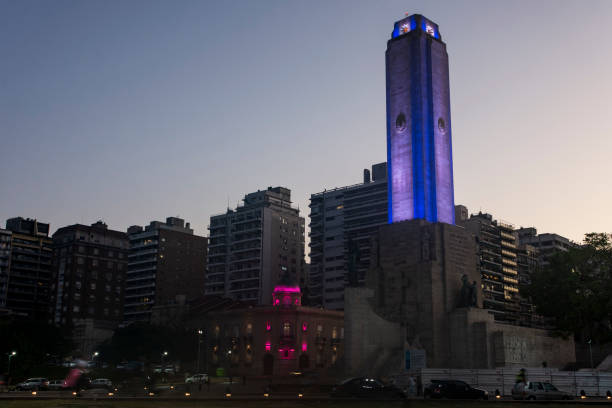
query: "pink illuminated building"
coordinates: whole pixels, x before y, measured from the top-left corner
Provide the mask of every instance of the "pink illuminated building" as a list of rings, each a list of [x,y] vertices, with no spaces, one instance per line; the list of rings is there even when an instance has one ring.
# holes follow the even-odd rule
[[[198,327],[206,327],[207,368],[209,373],[220,367],[233,375],[262,376],[280,376],[298,372],[315,372],[319,375],[330,374],[329,370],[339,366],[343,352],[344,330],[343,312],[326,310],[319,308],[302,306],[302,294],[299,287],[282,279],[272,292],[272,305],[227,307],[223,310],[212,311],[197,320],[204,318]],[[199,323],[192,320],[191,325],[195,326]]]

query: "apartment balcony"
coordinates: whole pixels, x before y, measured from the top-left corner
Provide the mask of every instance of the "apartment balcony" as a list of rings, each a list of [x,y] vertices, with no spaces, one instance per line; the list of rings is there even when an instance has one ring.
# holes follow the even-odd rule
[[[126,280],[126,282],[136,282],[140,281],[151,280],[155,281],[156,277],[156,275],[154,272],[153,274],[149,274],[141,276],[133,277],[128,277]]]
[[[157,246],[153,248],[139,251],[134,251],[132,247],[132,249],[128,255],[128,259],[140,256],[151,255],[156,255],[158,251]]]
[[[247,262],[254,261],[258,261],[262,258],[261,257],[259,254],[256,256],[254,256],[237,259],[233,259],[228,263],[233,264]]]
[[[261,241],[261,237],[262,238],[260,234],[254,236],[246,238],[232,240],[231,244],[234,245],[251,241]]]
[[[155,272],[157,268],[157,265],[155,264],[147,267],[135,269],[130,269],[128,264],[128,268],[127,275],[130,276],[131,274],[135,274],[143,272],[148,272],[150,271]]]
[[[262,230],[262,226],[260,225],[258,226],[254,226],[249,228],[241,229],[232,229],[231,232],[233,235],[246,233],[260,231]]]

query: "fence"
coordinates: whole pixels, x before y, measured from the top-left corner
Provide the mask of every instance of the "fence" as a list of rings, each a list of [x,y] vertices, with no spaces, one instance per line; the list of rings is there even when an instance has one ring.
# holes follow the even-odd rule
[[[423,387],[427,386],[433,379],[451,379],[464,381],[472,386],[487,390],[492,395],[497,390],[503,395],[510,395],[515,382],[519,369],[515,368],[481,369],[429,369],[425,368],[411,371],[394,377],[398,384],[408,384],[408,376],[420,376]],[[601,372],[593,370],[581,371],[562,371],[550,368],[526,368],[527,381],[538,381],[551,383],[561,390],[571,393],[577,397],[583,389],[587,396],[597,396],[604,397],[607,391],[612,392],[612,372]]]

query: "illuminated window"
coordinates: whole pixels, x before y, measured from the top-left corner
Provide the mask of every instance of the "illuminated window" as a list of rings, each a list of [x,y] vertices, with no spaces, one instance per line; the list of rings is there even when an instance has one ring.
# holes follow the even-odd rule
[[[337,337],[337,328],[335,327],[333,327],[332,332],[332,339],[336,339]]]
[[[308,326],[309,325],[305,322],[303,322],[302,325],[302,330],[303,332],[307,332]]]
[[[282,331],[284,336],[290,336],[291,334],[291,324],[288,322],[284,322],[282,327]]]
[[[266,331],[271,331],[271,325],[269,321],[267,321],[266,324]]]
[[[252,325],[251,323],[247,323],[246,327],[246,331],[247,335],[251,335],[252,333]]]

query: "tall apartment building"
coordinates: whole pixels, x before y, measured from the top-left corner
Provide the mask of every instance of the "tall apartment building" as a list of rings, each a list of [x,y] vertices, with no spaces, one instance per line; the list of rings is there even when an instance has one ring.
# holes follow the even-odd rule
[[[517,250],[517,260],[519,285],[529,285],[531,282],[531,277],[539,268],[539,254],[537,249],[533,245],[519,243]],[[533,327],[543,327],[545,324],[544,318],[537,314],[532,304],[529,299],[520,296],[520,324],[523,325]],[[517,235],[515,231],[515,236]]]
[[[120,322],[123,318],[123,303],[129,244],[126,233],[109,229],[102,221],[89,225],[75,224],[58,229],[53,235],[54,253],[54,282],[52,286],[52,297],[54,310],[53,320],[56,325],[73,327],[83,319]]]
[[[4,313],[8,313],[8,309],[6,309],[8,285],[9,272],[11,249],[11,240],[12,234],[9,230],[0,229],[0,309]]]
[[[0,295],[0,302],[13,313],[22,315],[32,319],[45,320],[49,318],[50,310],[50,288],[52,273],[52,241],[49,237],[49,224],[41,223],[34,219],[25,219],[21,217],[17,217],[6,220],[6,230],[1,232],[0,255],[0,275],[0,287],[2,291]]]
[[[194,234],[189,223],[185,224],[183,219],[175,217],[168,217],[165,222],[153,221],[146,227],[134,226],[128,227],[129,251],[125,292],[124,321],[150,321],[152,307],[175,303],[178,295],[188,300],[196,299],[204,294],[206,267],[207,238]]]
[[[299,282],[303,280],[304,258],[304,218],[299,216],[299,209],[291,206],[290,190],[283,187],[270,187],[266,190],[259,191],[245,195],[242,205],[233,210],[229,209],[223,214],[211,216],[209,228],[210,232],[206,294],[223,296],[247,302],[262,304],[270,304],[272,300],[272,293],[280,278],[286,275],[293,280]]]
[[[324,191],[310,196],[310,250],[309,301],[314,305],[319,305],[329,309],[342,310],[344,306],[344,288],[348,285],[362,285],[370,263],[370,240],[380,226],[388,223],[387,163],[380,163],[372,166],[372,172],[365,168],[363,183]]]
[[[493,219],[492,215],[480,212],[467,218],[467,209],[463,206],[456,206],[455,218],[457,225],[462,226],[475,236],[479,254],[479,267],[482,281],[483,299],[483,307],[493,314],[496,320],[516,324],[520,323],[519,273],[517,260],[518,254],[518,243],[514,233],[514,227],[510,224]]]
[[[538,261],[541,267],[549,263],[548,259],[558,251],[567,251],[571,247],[576,246],[577,245],[565,237],[552,233],[546,233],[538,234],[536,228],[532,227],[520,228],[515,231],[518,238],[519,243],[534,246],[538,251]]]

